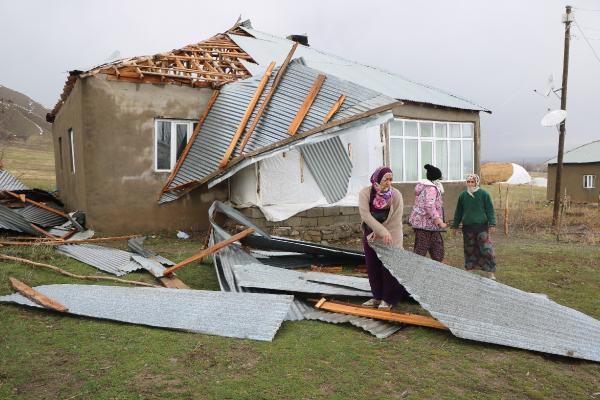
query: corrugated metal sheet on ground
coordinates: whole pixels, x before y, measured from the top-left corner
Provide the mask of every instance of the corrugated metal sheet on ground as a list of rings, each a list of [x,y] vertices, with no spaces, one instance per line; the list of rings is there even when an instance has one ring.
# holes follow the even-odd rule
[[[5,170],[0,170],[0,191],[13,191],[28,190],[29,188],[7,171]]]
[[[378,68],[361,64],[305,46],[298,46],[293,57],[302,57],[308,66],[320,71],[363,86],[396,99],[436,105],[460,109],[484,111],[489,111],[481,106],[471,101],[428,85],[415,82],[398,74],[389,72]],[[274,59],[279,66],[288,54],[294,42],[293,41],[249,28],[242,28],[254,37],[227,34],[231,39],[254,59],[260,66],[266,66]]]
[[[227,149],[249,103],[255,92],[261,77],[260,76],[228,84],[224,86],[201,127],[201,133],[191,146],[190,150],[170,185],[170,188],[189,182],[203,179],[218,168],[219,162]],[[294,60],[288,67],[245,149],[247,153],[289,138],[288,128],[308,94],[313,83],[320,72],[304,66],[300,60]],[[346,97],[344,103],[331,121],[339,120],[371,110],[378,107],[395,103],[394,99],[347,81],[341,80],[333,76],[327,77],[298,130],[298,134],[323,125],[323,120],[333,105],[343,93]],[[253,113],[248,126],[252,123],[273,82],[278,68],[276,68]],[[161,202],[169,201],[173,196],[162,195]],[[232,155],[233,159],[240,154],[238,145]]]
[[[600,162],[600,140],[597,140],[570,150],[564,153],[563,158],[563,163],[596,163]],[[548,161],[549,164],[557,164],[557,158],[555,157]]]
[[[348,189],[348,185],[352,170],[352,164],[339,136],[318,143],[305,145],[300,148],[308,168],[325,197],[330,204],[337,202],[346,196]]]
[[[306,311],[304,314],[305,319],[322,321],[336,324],[349,323],[366,331],[381,339],[386,338],[403,328],[403,325],[394,323],[375,320],[368,318],[343,314],[312,309]]]
[[[31,226],[23,216],[4,206],[0,205],[0,229],[5,229],[13,231],[18,232],[26,233],[35,236],[41,235],[35,230]]]
[[[147,249],[143,247],[143,243],[146,238],[145,236],[139,237],[132,238],[128,240],[128,247],[134,252],[150,260],[152,260],[164,265],[170,266],[175,265],[175,263],[159,255],[155,252]]]
[[[556,303],[539,295],[525,292],[497,282],[432,260],[401,249],[393,249],[374,242],[372,246],[383,263],[416,300],[437,319],[448,327],[454,335],[462,338],[596,361],[600,361],[600,321],[575,310]]]
[[[68,219],[61,216],[31,204],[27,204],[22,208],[13,209],[15,212],[23,216],[28,222],[33,223],[39,226],[46,227],[51,227],[58,226],[64,223]]]
[[[79,245],[62,245],[57,248],[58,252],[109,273],[119,276],[124,275],[128,273],[143,268],[140,264],[132,260],[132,253],[117,249],[90,244],[83,244]]]
[[[164,328],[168,328],[222,336],[268,341],[272,340],[288,311],[293,300],[293,296],[263,294],[231,293],[181,289],[151,288],[134,288],[93,285],[48,285],[35,287],[34,289],[66,306],[71,314]],[[0,302],[10,302],[42,308],[19,294],[0,297]]]
[[[257,262],[251,264],[233,265],[233,271],[238,287],[263,289],[301,293],[311,293],[333,295],[371,297],[370,287],[365,290],[354,289],[348,285],[363,286],[362,282],[366,278],[360,278],[330,274],[331,276],[326,279],[328,283],[314,281],[309,274],[280,268],[267,266]],[[312,277],[318,279],[321,277],[313,273]]]

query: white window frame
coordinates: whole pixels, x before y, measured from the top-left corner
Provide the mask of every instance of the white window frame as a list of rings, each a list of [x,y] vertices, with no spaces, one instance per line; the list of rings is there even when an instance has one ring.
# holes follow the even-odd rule
[[[70,152],[71,164],[70,162],[71,170],[71,174],[75,174],[76,170],[75,153],[74,132],[73,128],[68,128],[69,140]]]
[[[583,175],[583,188],[586,189],[594,189],[596,186],[596,175]]]
[[[474,142],[475,136],[475,124],[471,122],[447,121],[423,120],[400,118],[393,118],[396,123],[402,123],[402,137],[392,136],[392,130],[388,122],[388,131],[389,132],[387,144],[390,164],[391,167],[394,156],[391,145],[391,140],[402,140],[402,177],[394,176],[394,182],[398,183],[405,182],[416,182],[406,180],[407,170],[405,161],[406,159],[406,139],[413,140],[417,139],[417,165],[422,167],[423,164],[421,159],[422,152],[421,145],[422,141],[433,142],[433,151],[432,158],[434,166],[437,159],[437,145],[438,141],[446,141],[447,160],[446,171],[450,172],[450,167],[452,159],[451,155],[450,146],[451,141],[460,143],[460,179],[449,179],[444,175],[444,181],[453,182],[458,182],[464,180],[466,176],[464,169],[464,143],[471,143],[472,148],[471,167],[471,171],[474,171],[475,150]],[[417,136],[407,136],[405,126],[406,122],[417,122]],[[421,123],[433,123],[432,136],[421,137]],[[436,137],[435,124],[446,124],[446,138],[441,138]],[[454,138],[450,138],[450,124],[459,124],[460,137]],[[463,137],[463,124],[472,124],[472,136],[468,138]],[[418,168],[418,180],[426,178],[426,174],[423,168]]]
[[[191,137],[193,132],[195,121],[163,118],[155,118],[153,141],[154,139],[154,172],[171,172],[177,163],[176,153],[177,149],[176,145],[177,135],[177,125],[186,125],[187,127],[186,143],[189,143]],[[170,160],[170,169],[158,169],[158,147],[157,138],[159,122],[169,122],[171,126]]]

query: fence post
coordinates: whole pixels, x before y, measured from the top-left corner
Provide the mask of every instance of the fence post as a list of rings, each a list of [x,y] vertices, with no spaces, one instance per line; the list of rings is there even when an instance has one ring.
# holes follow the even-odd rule
[[[509,234],[508,229],[508,218],[509,210],[508,205],[509,201],[509,186],[507,186],[506,191],[505,201],[504,216],[504,233],[507,238]]]

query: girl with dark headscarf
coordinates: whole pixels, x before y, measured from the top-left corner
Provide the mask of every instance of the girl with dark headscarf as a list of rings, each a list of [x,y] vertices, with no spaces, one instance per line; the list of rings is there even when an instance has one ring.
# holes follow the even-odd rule
[[[401,193],[396,189],[392,187],[392,170],[387,167],[378,167],[371,177],[371,185],[361,190],[359,194],[359,211],[363,224],[363,244],[369,280],[373,298],[363,304],[364,306],[375,307],[382,309],[388,309],[409,295],[406,291],[383,265],[374,250],[369,246],[369,241],[378,240],[389,246],[403,248],[402,216],[403,210],[403,202]]]

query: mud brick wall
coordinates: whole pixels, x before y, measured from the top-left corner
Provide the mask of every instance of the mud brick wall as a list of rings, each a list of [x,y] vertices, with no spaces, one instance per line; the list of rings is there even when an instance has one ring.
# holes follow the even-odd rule
[[[249,208],[239,209],[249,220],[270,234],[315,242],[319,242],[343,239],[359,235],[361,231],[361,221],[357,207],[319,207],[301,212],[283,221],[275,222],[267,221],[258,207],[251,207]],[[230,227],[234,227],[236,222],[229,220],[225,224]]]

